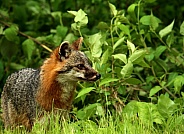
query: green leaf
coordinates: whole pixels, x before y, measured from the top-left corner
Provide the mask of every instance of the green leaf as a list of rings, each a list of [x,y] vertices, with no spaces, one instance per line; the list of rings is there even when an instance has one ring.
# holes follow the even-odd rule
[[[143,67],[145,67],[150,68],[149,64],[146,63],[144,59],[139,62],[137,64]]]
[[[172,33],[168,35],[166,41],[167,44],[170,48],[171,46],[175,41],[176,37],[175,39],[174,33]]]
[[[10,64],[10,68],[17,70],[19,70],[25,68],[25,66],[23,66],[23,65],[12,62]]]
[[[113,4],[109,3],[109,6],[111,11],[114,16],[118,15],[117,14],[117,11],[115,6]]]
[[[158,59],[155,60],[157,64],[158,65],[163,68],[166,73],[168,69],[168,66],[164,60],[158,58]]]
[[[146,54],[146,50],[143,50],[139,49],[141,50],[136,50],[128,59],[129,62],[130,60],[133,64],[137,64],[141,62],[145,56]]]
[[[77,11],[66,11],[69,13],[75,16],[77,15]]]
[[[123,78],[130,77],[133,71],[133,66],[132,62],[127,62],[129,63],[125,65],[121,71],[121,74]]]
[[[100,116],[104,116],[105,114],[103,107],[100,105],[98,105],[96,110],[96,114]]]
[[[120,79],[110,78],[106,78],[102,80],[99,85],[100,86],[107,84],[111,82],[118,81]]]
[[[126,105],[125,106],[123,109],[123,113],[126,113],[129,117],[133,117],[136,116],[137,117],[138,110],[137,101],[133,100],[131,101]]]
[[[109,28],[108,24],[105,22],[102,21],[98,23],[97,28],[100,30],[108,30]]]
[[[86,16],[87,14],[81,9],[80,9],[75,16],[76,16],[74,20],[75,22],[79,22],[83,21],[83,20]]]
[[[87,87],[89,88],[85,88],[81,89],[81,90],[78,94],[76,98],[78,98],[90,92],[94,89],[96,88],[92,87]]]
[[[96,107],[101,105],[98,103],[93,103],[95,104],[91,104],[84,108],[79,110],[78,112],[77,110],[77,117],[80,119],[87,119],[94,115],[97,109],[98,108]]]
[[[106,63],[108,61],[109,53],[109,49],[107,49],[103,54],[101,58],[101,62],[100,63],[101,65]]]
[[[150,90],[149,98],[150,97],[154,95],[163,88],[159,87],[161,86],[156,86],[154,87]]]
[[[157,46],[155,53],[154,51],[154,55],[156,59],[160,57],[161,54],[165,51],[167,47],[165,46],[159,46],[158,48]]]
[[[30,39],[25,40],[22,44],[22,47],[25,55],[27,56],[28,60],[32,60],[31,59],[33,52],[35,49],[36,48],[34,42]]]
[[[151,61],[154,59],[154,53],[152,52],[150,53],[146,55],[145,54],[145,59],[150,62]]]
[[[17,35],[18,33],[18,27],[17,27],[13,25],[12,26],[8,28],[3,32],[5,32],[5,36],[7,40],[18,43],[19,41],[19,39]]]
[[[135,22],[136,20],[136,18],[135,9],[137,5],[138,4],[132,4],[128,7],[127,11],[128,13]]]
[[[113,47],[113,52],[116,48],[117,47],[123,43],[125,38],[126,37],[123,37],[121,38],[115,43]]]
[[[158,107],[157,105],[160,114],[165,118],[171,117],[174,113],[177,108],[177,105],[173,102],[175,101],[173,101],[167,96],[162,94],[162,96],[161,94],[158,100]]]
[[[82,119],[86,119],[87,118],[86,115],[86,111],[80,110],[78,110],[76,116],[78,117],[76,118]]]
[[[2,61],[0,59],[0,82],[3,77],[4,73],[4,66]]]
[[[88,19],[86,15],[88,15],[81,9],[80,9],[75,16],[74,20],[79,27],[84,26],[88,23]]]
[[[164,28],[165,29],[160,30],[159,34],[161,38],[162,38],[168,34],[172,31],[175,20],[173,20],[171,24]]]
[[[142,83],[139,79],[135,78],[128,78],[130,79],[126,79],[125,82],[126,82],[133,85],[137,85]]]
[[[143,102],[132,101],[128,103],[123,109],[123,113],[124,113],[129,117],[133,117],[133,118],[135,117],[141,120],[141,123],[148,124],[152,124],[154,122],[158,124],[162,124],[164,120],[160,113],[159,114],[158,109],[155,104]]]
[[[102,47],[101,49],[102,45],[101,41],[102,37],[101,33],[99,33],[89,36],[89,42],[91,46],[92,57],[99,58],[101,56],[102,52]]]
[[[159,25],[160,22],[161,24],[161,20],[154,16],[153,15],[153,14],[149,15],[146,15],[142,17],[141,17],[140,21],[143,25],[147,25],[150,26],[155,30]]]
[[[57,33],[58,37],[59,35],[61,39],[62,38],[63,39],[66,35],[68,31],[68,28],[67,27],[58,25],[56,28]]]
[[[135,45],[129,41],[127,39],[127,45],[129,50],[131,50],[131,54],[133,54],[135,50]]]
[[[181,75],[177,76],[174,80],[174,89],[176,93],[180,93],[180,91],[182,87],[184,84],[184,77]]]
[[[130,32],[129,27],[123,24],[121,24],[117,26],[124,32],[124,33],[130,37],[131,37],[130,34]]]
[[[183,21],[180,27],[180,34],[184,36],[184,21]]]
[[[118,59],[122,61],[126,64],[127,64],[127,59],[125,54],[114,54],[116,55],[111,55],[115,58],[113,59]]]
[[[159,112],[158,113],[158,108],[156,107],[157,106],[151,103],[141,102],[137,102],[138,112],[138,117],[141,121],[142,122],[146,124],[154,123],[154,122],[158,124],[162,124],[164,119],[163,118]]]
[[[4,58],[10,60],[11,60],[12,57],[16,56],[16,55],[18,51],[18,45],[14,43],[16,42],[12,42],[8,40],[4,37],[2,37],[0,45],[0,50],[1,54],[3,57]]]

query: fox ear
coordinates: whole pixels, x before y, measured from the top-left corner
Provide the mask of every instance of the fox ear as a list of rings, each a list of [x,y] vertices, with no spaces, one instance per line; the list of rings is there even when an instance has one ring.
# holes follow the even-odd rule
[[[71,48],[69,46],[69,42],[65,41],[63,42],[62,42],[59,48],[59,54],[61,61],[62,61],[67,58],[68,58],[71,53]]]
[[[81,45],[83,41],[83,37],[80,37],[80,38],[73,42],[71,47],[75,50],[79,50]]]

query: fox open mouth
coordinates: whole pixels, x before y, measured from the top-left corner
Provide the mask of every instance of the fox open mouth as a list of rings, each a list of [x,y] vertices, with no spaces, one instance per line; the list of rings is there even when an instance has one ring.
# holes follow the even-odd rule
[[[99,79],[100,79],[101,75],[99,74],[97,74],[89,78],[86,78],[78,77],[79,79],[85,81],[89,81],[93,82]]]

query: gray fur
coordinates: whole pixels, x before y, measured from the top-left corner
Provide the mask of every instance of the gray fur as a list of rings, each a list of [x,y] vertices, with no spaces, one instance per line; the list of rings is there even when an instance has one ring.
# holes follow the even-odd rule
[[[4,111],[3,112],[4,116],[3,114],[5,124],[13,125],[11,121],[11,118],[13,117],[9,117],[13,114],[18,114],[16,115],[26,114],[29,119],[33,119],[36,115],[36,107],[35,96],[38,89],[38,85],[40,85],[40,76],[39,74],[40,72],[41,71],[30,68],[26,68],[21,70],[10,75],[6,81],[5,86],[4,84],[4,89],[2,93],[2,104],[1,104]],[[12,112],[17,112],[15,113],[10,113]],[[4,126],[7,127],[9,126]]]

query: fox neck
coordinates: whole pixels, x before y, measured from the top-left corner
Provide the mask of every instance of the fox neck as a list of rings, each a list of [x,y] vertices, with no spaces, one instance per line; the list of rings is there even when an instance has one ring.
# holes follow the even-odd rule
[[[54,108],[58,108],[61,109],[70,110],[74,95],[74,91],[76,87],[77,82],[69,81],[68,81],[63,78],[63,81],[58,81],[58,75],[56,71],[54,70],[55,68],[55,64],[52,63],[51,59],[47,59],[41,68],[40,77],[41,84],[36,97],[38,103],[41,107],[47,111],[51,111],[53,107]]]

